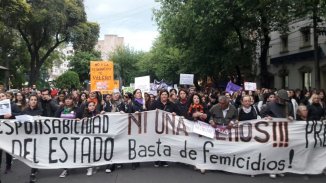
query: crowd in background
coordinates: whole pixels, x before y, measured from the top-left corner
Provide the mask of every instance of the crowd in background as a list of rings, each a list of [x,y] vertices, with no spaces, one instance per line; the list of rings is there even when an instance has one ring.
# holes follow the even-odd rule
[[[322,120],[325,116],[326,101],[324,90],[286,90],[282,89],[278,91],[264,88],[256,91],[238,91],[233,93],[211,89],[197,92],[195,87],[175,89],[167,90],[163,89],[158,92],[157,97],[153,94],[145,93],[138,89],[134,90],[133,93],[116,91],[111,94],[103,95],[97,91],[89,91],[47,89],[37,90],[35,85],[31,88],[25,88],[14,93],[8,92],[0,92],[0,100],[10,99],[11,103],[12,113],[0,116],[1,119],[14,119],[16,115],[25,114],[35,116],[55,117],[69,119],[79,119],[91,117],[108,112],[132,113],[158,109],[170,112],[174,115],[182,116],[189,120],[206,122],[216,128],[222,127],[231,128],[242,121],[263,118],[269,119],[276,118],[286,118],[290,121],[299,120]],[[10,173],[12,158],[7,152],[6,157],[6,166],[5,173]],[[108,173],[123,165],[107,165],[104,171]],[[167,167],[169,163],[162,161],[154,162],[155,167],[163,166]],[[38,169],[32,169],[31,174],[31,181],[35,181],[35,175]],[[68,169],[64,169],[59,177],[66,177],[68,174]],[[87,175],[92,175],[95,170],[91,167],[87,169]],[[132,170],[139,167],[139,163],[131,163]],[[271,178],[275,178],[276,174],[270,174]],[[205,169],[200,171],[205,174]]]

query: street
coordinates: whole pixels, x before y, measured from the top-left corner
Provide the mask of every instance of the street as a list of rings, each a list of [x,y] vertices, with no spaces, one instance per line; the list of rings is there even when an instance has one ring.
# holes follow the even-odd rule
[[[79,169],[71,170],[69,175],[65,178],[59,178],[60,170],[40,170],[37,176],[37,182],[40,183],[96,183],[110,182],[119,183],[175,183],[221,182],[229,182],[234,183],[239,182],[262,183],[260,182],[269,183],[284,183],[288,182],[303,183],[321,183],[326,181],[326,175],[316,175],[308,176],[304,175],[286,174],[285,177],[279,177],[275,179],[271,179],[268,175],[260,175],[252,178],[251,176],[227,173],[228,172],[214,171],[209,171],[202,175],[199,171],[194,171],[193,167],[177,163],[169,163],[170,166],[166,168],[161,167],[157,168],[153,167],[153,163],[141,163],[140,169],[132,170],[130,164],[127,164],[123,167],[109,174],[105,173],[103,167],[96,173],[91,176],[86,176],[86,169]],[[30,168],[18,160],[14,160],[12,171],[7,174],[3,174],[4,170],[4,165],[2,165],[1,177],[2,183],[24,183],[29,181]]]

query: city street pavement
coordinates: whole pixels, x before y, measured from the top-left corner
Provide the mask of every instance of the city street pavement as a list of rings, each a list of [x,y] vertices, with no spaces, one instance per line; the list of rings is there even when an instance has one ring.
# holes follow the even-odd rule
[[[153,167],[153,163],[141,163],[141,167],[135,170],[131,170],[131,165],[127,164],[123,167],[109,174],[106,174],[103,167],[96,173],[92,176],[86,176],[86,169],[79,169],[71,170],[69,175],[65,178],[59,178],[60,170],[40,170],[37,176],[38,178],[38,183],[117,183],[207,183],[218,183],[245,183],[247,182],[254,183],[321,183],[326,181],[326,175],[317,175],[309,176],[288,174],[284,177],[279,177],[275,179],[271,179],[268,175],[260,175],[253,178],[246,175],[233,174],[219,171],[209,171],[204,174],[194,170],[192,166],[185,165],[177,163],[170,163],[170,166],[166,168],[157,168]],[[2,183],[23,183],[28,182],[29,178],[30,168],[17,160],[15,160],[11,172],[7,174],[3,174],[4,170],[4,163],[2,166],[1,177]]]

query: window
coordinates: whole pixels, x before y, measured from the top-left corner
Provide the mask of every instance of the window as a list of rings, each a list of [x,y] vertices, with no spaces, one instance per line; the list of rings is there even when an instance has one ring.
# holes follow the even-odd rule
[[[303,75],[303,88],[305,88],[309,90],[311,87],[311,72],[306,72],[302,73]]]
[[[288,35],[283,35],[279,38],[281,38],[281,53],[284,52],[288,52]]]
[[[299,31],[301,31],[302,39],[302,47],[309,46],[311,46],[310,39],[311,35],[310,31],[310,27],[304,27]]]

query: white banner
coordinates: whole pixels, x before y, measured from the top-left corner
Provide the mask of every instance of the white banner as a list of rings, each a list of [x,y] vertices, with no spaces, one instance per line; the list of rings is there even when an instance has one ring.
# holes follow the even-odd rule
[[[194,74],[180,74],[180,79],[179,84],[182,85],[193,85],[194,79]]]
[[[257,84],[252,82],[244,82],[244,86],[245,90],[250,91],[256,91],[257,89]]]
[[[294,121],[288,123],[286,119],[280,119],[271,121],[257,120],[243,122],[232,129],[228,135],[216,133],[214,139],[209,138],[193,133],[194,122],[159,110],[132,114],[126,114],[112,113],[78,121],[53,118],[46,118],[34,117],[34,121],[14,121],[5,120],[0,123],[0,148],[5,150],[32,167],[44,169],[65,168],[73,168],[103,165],[117,163],[160,161],[180,162],[193,165],[201,169],[211,169],[251,175],[265,173],[280,173],[289,172],[303,174],[320,174],[326,166],[326,153],[325,149],[326,129],[325,122],[314,122]]]
[[[143,92],[149,92],[150,90],[150,76],[144,76],[142,77],[136,77],[135,80],[135,84],[134,88],[136,89],[140,89]]]
[[[9,99],[5,99],[5,100],[0,101],[0,115],[11,114],[11,104]]]

